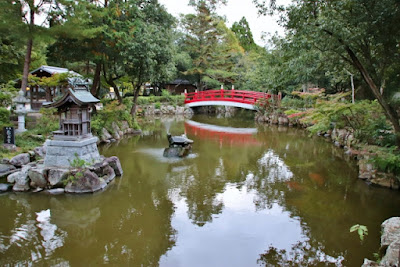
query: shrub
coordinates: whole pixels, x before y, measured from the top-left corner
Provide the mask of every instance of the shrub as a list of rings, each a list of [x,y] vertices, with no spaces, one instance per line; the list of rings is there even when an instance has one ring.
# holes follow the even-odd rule
[[[160,102],[156,102],[154,105],[155,109],[160,109],[161,105]]]
[[[41,117],[39,118],[37,123],[35,127],[32,129],[34,133],[44,135],[48,135],[53,131],[57,130],[59,127],[59,118],[56,113],[57,113],[57,109],[55,108],[41,108],[39,112],[41,113]]]
[[[130,126],[133,126],[133,120],[128,108],[124,104],[118,105],[118,101],[115,100],[110,102],[106,105],[93,116],[91,122],[92,132],[100,137],[102,133],[102,128],[106,128],[108,131],[112,132],[112,123],[115,122],[120,125],[121,120],[126,120]]]
[[[398,175],[400,174],[400,153],[397,147],[395,146],[391,146],[393,147],[386,147],[384,148],[380,147],[376,147],[373,152],[375,152],[376,155],[371,160],[378,169],[380,171],[385,172],[389,172]]]

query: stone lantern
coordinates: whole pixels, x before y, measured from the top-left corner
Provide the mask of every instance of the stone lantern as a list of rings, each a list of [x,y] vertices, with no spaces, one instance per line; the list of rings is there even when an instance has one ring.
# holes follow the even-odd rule
[[[85,83],[76,84],[74,88],[69,88],[65,94],[57,101],[44,105],[44,107],[56,107],[59,115],[59,130],[53,132],[53,140],[46,140],[46,156],[44,162],[45,166],[69,167],[72,161],[77,157],[91,164],[100,161],[100,157],[96,143],[98,139],[91,134],[91,116],[90,112],[93,105],[99,102],[99,99],[95,98],[88,90]]]
[[[16,112],[15,112],[18,116],[18,127],[16,131],[17,133],[21,133],[26,131],[25,124],[25,118],[27,111],[25,107],[25,104],[31,102],[24,96],[24,92],[21,90],[20,90],[17,97],[13,99],[13,101],[16,105]]]

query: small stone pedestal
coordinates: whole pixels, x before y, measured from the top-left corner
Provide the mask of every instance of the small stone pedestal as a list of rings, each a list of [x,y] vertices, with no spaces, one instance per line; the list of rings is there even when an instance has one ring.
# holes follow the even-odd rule
[[[96,143],[98,139],[97,137],[92,137],[74,141],[58,140],[46,140],[46,154],[44,162],[44,166],[71,167],[70,163],[77,157],[84,160],[90,164],[100,162],[101,158]]]

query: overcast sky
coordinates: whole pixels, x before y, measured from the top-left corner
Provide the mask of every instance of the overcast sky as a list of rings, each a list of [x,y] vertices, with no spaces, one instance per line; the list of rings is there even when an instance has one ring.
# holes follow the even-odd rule
[[[264,46],[265,42],[262,39],[262,32],[268,33],[272,35],[276,32],[283,36],[284,30],[276,23],[277,17],[265,16],[258,16],[257,10],[251,0],[228,0],[226,6],[220,7],[217,11],[218,14],[227,18],[227,26],[230,27],[234,22],[238,22],[243,16],[246,17],[254,37],[255,42],[259,45]],[[194,13],[194,9],[188,6],[189,0],[160,0],[158,1],[167,8],[168,12],[177,17],[181,13],[186,14],[190,13]],[[289,2],[289,0],[285,0],[284,2]]]

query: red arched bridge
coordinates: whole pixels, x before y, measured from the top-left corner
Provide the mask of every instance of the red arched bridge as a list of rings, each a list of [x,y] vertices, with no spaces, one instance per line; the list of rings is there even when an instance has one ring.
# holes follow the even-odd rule
[[[235,90],[222,90],[210,90],[194,92],[185,94],[185,100],[184,102],[187,107],[212,106],[230,106],[242,108],[252,110],[256,110],[256,104],[261,104],[267,100],[271,98],[280,100],[280,95],[272,95],[267,93],[251,91]]]

